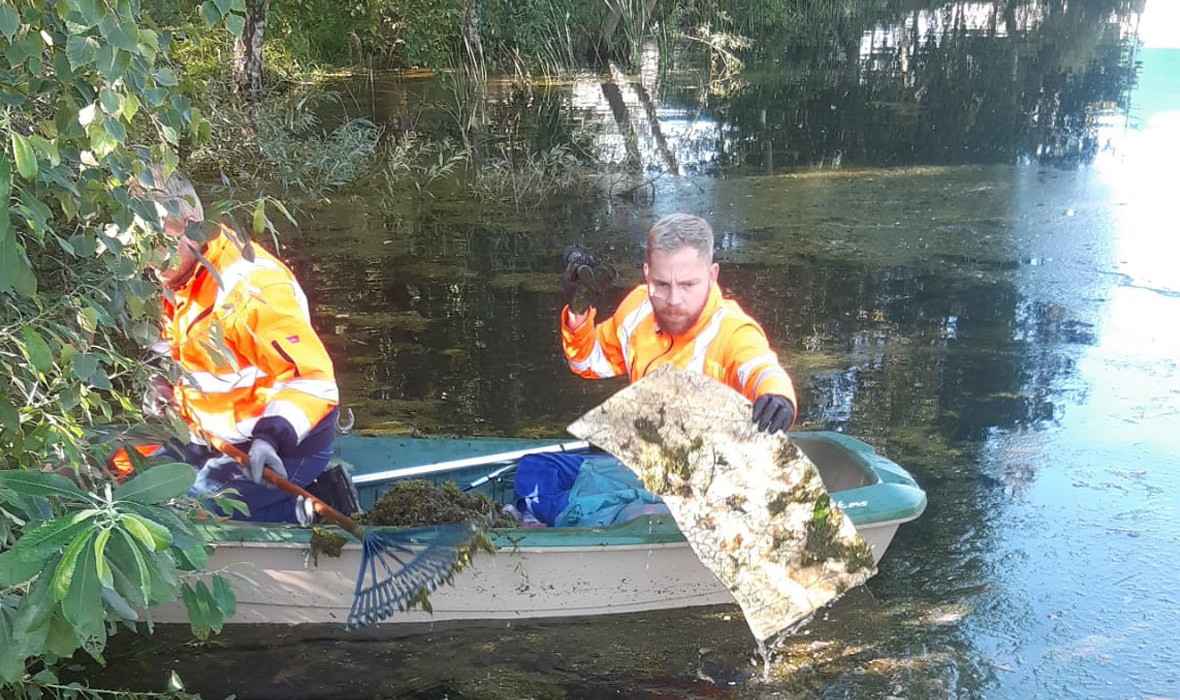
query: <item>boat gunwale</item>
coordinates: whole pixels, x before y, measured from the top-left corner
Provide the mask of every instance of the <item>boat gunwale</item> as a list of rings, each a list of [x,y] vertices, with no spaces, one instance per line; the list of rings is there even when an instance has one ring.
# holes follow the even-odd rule
[[[903,524],[919,517],[926,508],[926,495],[904,468],[879,454],[868,444],[840,433],[825,431],[792,433],[801,440],[826,442],[838,447],[875,479],[875,483],[830,493],[859,530]],[[687,542],[673,520],[666,515],[645,515],[627,522],[604,527],[518,528],[492,528],[487,531],[494,540],[505,539],[507,544],[496,544],[497,552],[525,548],[532,550],[547,548],[569,551],[573,548],[651,547],[662,544],[681,544]],[[305,546],[310,542],[311,530],[285,524],[225,522],[206,526],[213,541],[219,544],[238,542],[289,544]],[[531,443],[538,447],[562,441],[520,439],[520,445]],[[430,525],[398,528],[407,531],[430,530]],[[410,438],[420,444],[446,438]],[[344,532],[332,526],[325,526],[328,531]],[[513,439],[497,439],[501,444]],[[407,470],[421,465],[408,465]],[[397,481],[392,476],[387,482]]]

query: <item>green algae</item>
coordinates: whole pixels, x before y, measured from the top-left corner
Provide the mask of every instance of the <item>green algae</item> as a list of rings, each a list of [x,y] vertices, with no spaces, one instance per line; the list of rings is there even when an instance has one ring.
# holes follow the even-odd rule
[[[320,555],[338,559],[349,538],[339,533],[327,531],[319,527],[313,527],[311,534],[309,546],[309,554],[314,565],[318,565]]]
[[[493,527],[513,527],[518,523],[501,513],[499,505],[483,494],[471,494],[462,492],[453,482],[446,482],[440,487],[419,479],[398,481],[379,498],[367,512],[358,516],[356,521],[367,525],[412,527],[416,526],[450,524],[467,520],[485,520],[491,518]]]

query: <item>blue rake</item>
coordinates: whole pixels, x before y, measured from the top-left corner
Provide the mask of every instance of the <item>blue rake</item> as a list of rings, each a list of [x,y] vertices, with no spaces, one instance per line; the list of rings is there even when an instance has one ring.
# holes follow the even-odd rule
[[[429,594],[444,583],[449,583],[457,572],[469,563],[476,549],[495,551],[485,534],[488,521],[476,519],[422,528],[373,529],[365,528],[302,488],[268,468],[263,470],[265,480],[293,497],[302,496],[312,503],[317,514],[345,530],[362,543],[362,559],[346,628],[350,630],[374,624],[417,604],[430,613]],[[248,469],[249,459],[238,447],[217,440],[216,448]]]
[[[403,612],[416,605],[428,612],[432,611],[428,595],[443,584],[451,582],[455,574],[469,562],[477,547],[491,548],[484,534],[486,522],[477,519],[412,530],[366,530],[362,540],[362,559],[355,589],[354,599],[346,624],[346,630],[364,627],[385,620],[397,612]]]

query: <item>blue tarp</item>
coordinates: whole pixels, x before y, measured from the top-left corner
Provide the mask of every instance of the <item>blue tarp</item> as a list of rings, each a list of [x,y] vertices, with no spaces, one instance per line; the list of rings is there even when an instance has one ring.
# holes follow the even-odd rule
[[[549,526],[590,527],[605,526],[627,521],[644,514],[668,514],[667,509],[653,493],[642,488],[636,476],[616,459],[606,455],[591,456],[543,453],[522,458],[517,468],[515,480],[516,507],[520,513],[529,513]]]

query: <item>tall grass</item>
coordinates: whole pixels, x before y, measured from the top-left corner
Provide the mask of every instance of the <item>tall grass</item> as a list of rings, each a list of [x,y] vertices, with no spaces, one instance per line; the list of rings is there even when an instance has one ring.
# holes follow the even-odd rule
[[[339,124],[330,130],[323,127],[320,115],[333,110],[340,111],[341,101],[338,95],[313,85],[270,86],[249,101],[241,99],[224,80],[212,80],[208,85],[204,106],[212,129],[211,138],[189,156],[190,168],[220,175],[236,181],[239,187],[295,199],[296,204],[316,201],[362,177],[373,164],[383,130],[366,118],[339,117]]]

